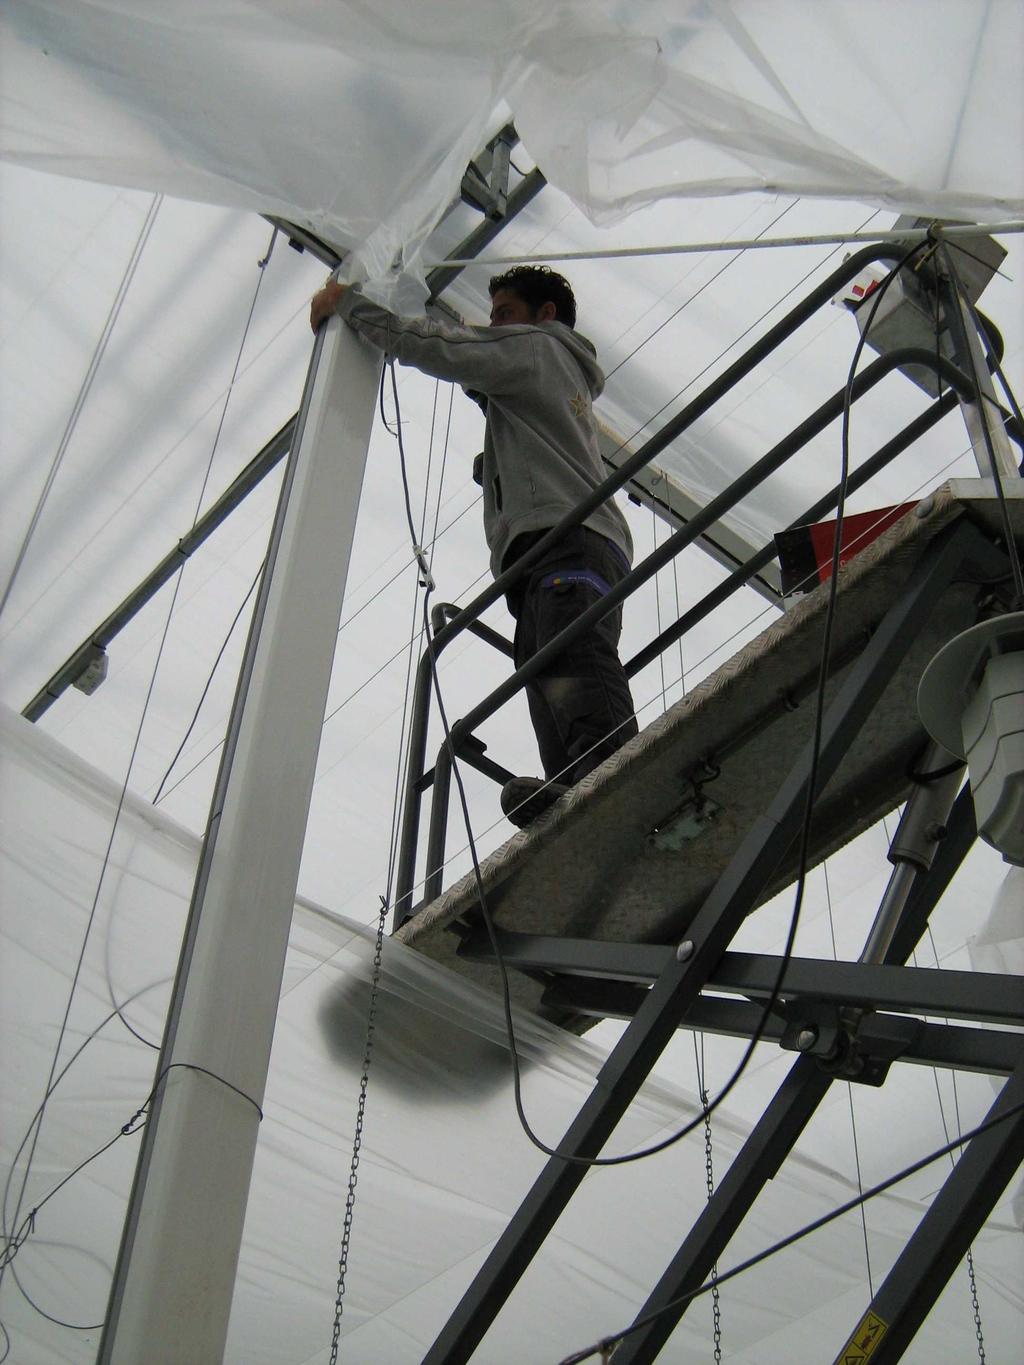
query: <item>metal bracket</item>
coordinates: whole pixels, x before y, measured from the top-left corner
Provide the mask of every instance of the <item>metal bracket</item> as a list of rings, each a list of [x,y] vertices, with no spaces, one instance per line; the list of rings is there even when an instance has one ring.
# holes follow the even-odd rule
[[[488,144],[477,160],[470,162],[463,177],[460,190],[462,200],[495,222],[505,218],[507,207],[511,148],[519,141],[513,125],[508,124]]]
[[[779,1042],[783,1048],[816,1057],[821,1067],[829,1075],[877,1087],[882,1085],[892,1064],[909,1049],[921,1031],[921,1020],[894,1015],[880,1016],[872,1012],[859,1017],[852,1023],[844,1017],[842,1009],[833,1003],[803,998],[783,1006],[782,1011],[788,1021]]]
[[[73,679],[72,686],[87,696],[91,696],[106,678],[108,670],[108,657],[104,648],[95,642],[91,642],[80,673]]]
[[[692,794],[660,821],[647,835],[647,843],[656,850],[679,851],[688,843],[700,836],[713,822],[721,809],[720,805],[704,796],[703,788],[706,782],[714,781],[720,774],[721,768],[709,759],[705,757],[696,773],[683,773],[683,780],[690,789]]]

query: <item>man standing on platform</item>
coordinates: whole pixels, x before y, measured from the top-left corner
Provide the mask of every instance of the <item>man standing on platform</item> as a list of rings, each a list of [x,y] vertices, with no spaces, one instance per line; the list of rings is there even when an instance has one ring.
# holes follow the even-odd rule
[[[486,435],[478,479],[483,488],[484,526],[494,577],[508,569],[604,479],[591,404],[605,384],[592,344],[575,331],[576,303],[568,281],[546,267],[520,266],[490,280],[491,327],[461,326],[393,315],[352,288],[332,281],[312,299],[311,324],[314,330],[336,310],[355,331],[387,355],[434,377],[460,384],[486,412]],[[525,827],[572,785],[638,732],[629,685],[617,652],[622,608],[616,608],[562,653],[527,687],[528,702],[546,779],[519,777],[505,784],[500,803],[513,824]],[[507,592],[508,607],[516,620],[515,665],[520,666],[629,572],[633,542],[621,511],[610,499],[560,539]]]

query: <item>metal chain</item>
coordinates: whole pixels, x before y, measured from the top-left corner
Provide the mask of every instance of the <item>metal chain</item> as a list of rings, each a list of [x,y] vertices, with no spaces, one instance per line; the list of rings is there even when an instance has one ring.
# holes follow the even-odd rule
[[[700,1093],[701,1104],[704,1109],[706,1180],[708,1201],[710,1202],[714,1194],[714,1179],[711,1119],[708,1112],[709,1100],[708,1092],[702,1087]],[[717,1365],[721,1365],[722,1356],[721,1349],[721,1321],[720,1298],[717,1280],[717,1260],[711,1271],[714,1351],[713,1358]]]
[[[364,1120],[368,1079],[375,1027],[375,1016],[381,971],[384,931],[388,905],[386,897],[380,896],[381,907],[377,927],[364,1051],[343,1225],[340,1252],[330,1357],[330,1365],[337,1365],[351,1232]]]
[[[969,1247],[966,1258],[971,1297],[978,1348],[979,1361],[984,1365],[987,1359],[984,1346],[980,1309],[972,1250]]]

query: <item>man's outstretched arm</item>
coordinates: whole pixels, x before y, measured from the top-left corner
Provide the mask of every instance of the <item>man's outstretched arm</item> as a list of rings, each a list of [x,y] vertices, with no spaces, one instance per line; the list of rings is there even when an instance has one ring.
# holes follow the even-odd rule
[[[400,317],[363,296],[358,290],[332,281],[314,296],[309,320],[314,331],[335,312],[390,359],[395,358],[434,377],[454,382],[473,390],[495,394],[520,389],[536,369],[535,334],[533,327],[494,328],[446,325],[423,318]]]

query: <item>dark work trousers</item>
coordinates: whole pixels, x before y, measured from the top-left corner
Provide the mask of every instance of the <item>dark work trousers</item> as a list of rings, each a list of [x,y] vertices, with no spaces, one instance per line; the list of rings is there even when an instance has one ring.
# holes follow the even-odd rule
[[[628,680],[617,651],[622,619],[621,606],[612,611],[563,652],[527,687],[528,703],[546,778],[572,785],[638,732]],[[607,538],[583,526],[568,533],[532,567],[525,580],[513,586],[506,599],[516,621],[514,662],[517,668],[562,631],[627,574],[629,565],[621,551]],[[506,554],[502,568],[508,567],[547,532],[540,531],[517,537]]]

